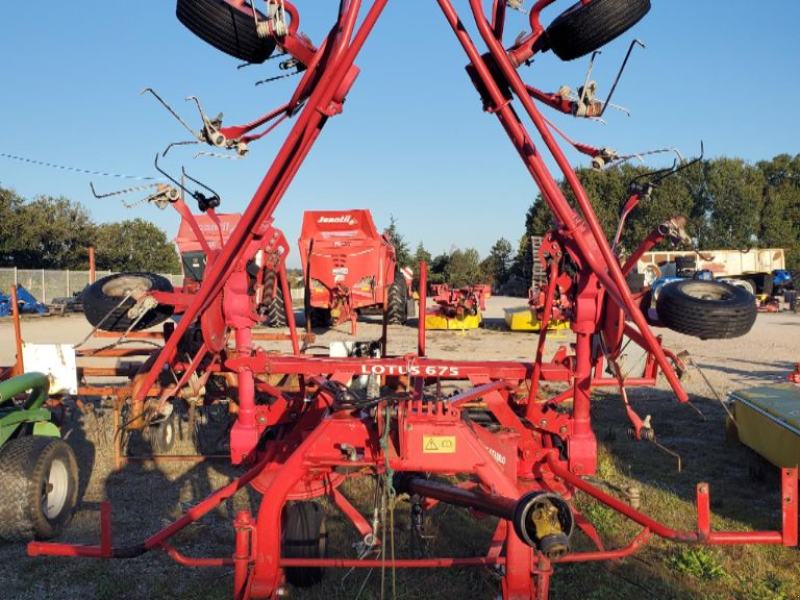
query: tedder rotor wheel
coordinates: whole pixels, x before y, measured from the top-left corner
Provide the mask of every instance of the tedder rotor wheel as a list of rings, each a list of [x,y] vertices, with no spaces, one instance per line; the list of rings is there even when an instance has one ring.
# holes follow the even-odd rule
[[[744,288],[717,281],[683,280],[670,283],[661,288],[657,301],[657,312],[659,320],[666,326],[675,331],[704,339],[725,339],[739,337],[750,331],[756,319],[757,309],[754,297]]]
[[[387,295],[388,293],[387,319],[389,324],[405,324],[407,320],[408,302],[408,289],[406,281],[401,271],[398,268],[395,273],[394,282],[388,286]]]
[[[173,292],[173,285],[162,276],[146,272],[132,272],[112,275],[99,279],[85,289],[82,295],[85,316],[91,325],[105,331],[125,332],[136,322],[133,327],[134,331],[146,329],[162,323],[173,314],[172,306],[160,305],[144,313],[141,318],[131,317],[128,313],[136,304],[138,296],[145,292],[154,291]]]
[[[579,1],[556,18],[549,26],[546,32],[550,48],[561,60],[568,61],[581,57],[598,49],[624,33],[638,22],[650,9],[650,0],[594,0],[588,4]]]
[[[261,64],[268,59],[275,50],[276,44],[272,35],[259,37],[252,9],[247,6],[237,6],[232,2],[224,0],[178,0],[176,14],[179,21],[201,39],[224,53],[249,63]],[[269,18],[256,10],[259,23],[265,23]]]
[[[327,537],[325,514],[321,505],[316,502],[307,501],[288,503],[284,509],[284,520],[282,542],[282,555],[286,558],[317,559],[326,557]],[[292,585],[298,587],[309,587],[317,584],[323,579],[324,571],[323,567],[286,567],[285,574],[287,581]]]
[[[75,456],[69,445],[61,439],[41,436],[25,436],[7,442],[0,451],[0,539],[10,540],[50,539],[59,535],[71,519],[78,495],[78,469]]]
[[[287,327],[286,310],[286,305],[282,289],[279,282],[275,281],[276,277],[273,271],[267,277],[266,289],[270,290],[274,289],[274,293],[268,302],[267,307],[267,323],[269,327],[276,328]]]

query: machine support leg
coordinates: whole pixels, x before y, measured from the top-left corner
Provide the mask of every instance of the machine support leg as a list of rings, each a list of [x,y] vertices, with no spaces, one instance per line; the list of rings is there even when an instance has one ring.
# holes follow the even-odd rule
[[[253,527],[251,517],[249,511],[240,511],[237,515],[234,523],[236,535],[235,544],[234,565],[234,600],[245,600],[249,595],[247,591],[247,587],[249,568],[251,553],[251,535]]]

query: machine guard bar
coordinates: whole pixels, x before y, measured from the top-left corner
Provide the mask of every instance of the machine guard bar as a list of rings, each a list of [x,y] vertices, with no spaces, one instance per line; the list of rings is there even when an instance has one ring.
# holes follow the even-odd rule
[[[699,483],[697,487],[697,508],[698,522],[697,531],[684,531],[672,529],[625,504],[575,475],[563,466],[552,452],[548,457],[548,465],[556,476],[647,529],[658,536],[675,542],[713,545],[750,543],[755,544],[781,544],[785,546],[796,546],[798,542],[798,467],[782,469],[782,490],[781,497],[783,525],[782,531],[758,531],[754,532],[738,531],[711,532],[710,487],[705,483]]]

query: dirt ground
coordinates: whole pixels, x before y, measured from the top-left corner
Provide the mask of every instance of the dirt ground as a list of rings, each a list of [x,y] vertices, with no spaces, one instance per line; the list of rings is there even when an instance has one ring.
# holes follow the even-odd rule
[[[701,376],[694,370],[685,382],[694,404],[705,416],[704,422],[695,411],[675,403],[662,380],[658,390],[634,389],[630,399],[642,414],[651,414],[661,443],[681,455],[685,468],[678,474],[674,458],[650,444],[636,444],[625,437],[626,422],[617,393],[598,393],[593,408],[594,426],[601,444],[601,478],[640,483],[643,489],[643,508],[672,523],[692,527],[694,484],[702,479],[711,483],[715,511],[722,510],[720,520],[730,527],[775,528],[779,523],[776,481],[754,482],[747,477],[747,452],[724,444],[724,412]],[[111,411],[97,400],[95,415],[71,411],[65,427],[65,435],[78,455],[81,472],[80,506],[63,540],[93,544],[99,541],[99,507],[102,500],[113,502],[114,545],[127,545],[150,535],[241,471],[222,463],[129,465],[119,472],[113,472]],[[775,599],[800,597],[800,573],[796,550],[731,549],[714,555],[728,579],[690,577],[681,570],[681,555],[659,541],[637,561],[622,561],[606,567],[587,565],[556,569],[552,598],[762,598]],[[11,600],[43,597],[112,599],[179,598],[206,599],[231,597],[232,573],[224,569],[190,569],[177,566],[160,552],[131,561],[102,561],[26,557],[24,544],[0,543],[0,598]],[[760,314],[750,334],[736,340],[702,341],[665,330],[657,330],[670,350],[688,350],[721,398],[735,389],[782,380],[800,358],[800,314]],[[505,330],[502,308],[521,305],[520,299],[492,297],[481,329],[463,332],[428,332],[428,356],[464,360],[528,360],[534,354],[536,335]],[[449,570],[441,573],[398,572],[397,598],[496,597],[498,584],[490,572]],[[230,556],[233,548],[231,518],[239,508],[258,509],[258,494],[244,491],[175,539],[175,544],[189,556]],[[468,557],[484,552],[491,519],[474,526],[465,511],[455,509],[431,516],[435,550]],[[297,598],[380,598],[380,573],[350,574],[343,570],[328,573],[324,584],[317,589],[293,594]],[[79,343],[91,329],[80,314],[66,317],[32,318],[23,322],[23,337],[30,343]],[[352,556],[354,535],[339,515],[330,519],[330,543],[338,555]],[[402,354],[416,351],[416,319],[406,327],[390,327],[390,354]],[[587,515],[606,524],[598,528],[621,545],[627,528],[591,506]],[[1,322],[0,365],[12,363],[15,354],[11,322]],[[311,351],[322,352],[333,340],[351,340],[348,327],[319,334]],[[372,340],[381,336],[378,320],[359,321],[357,340]],[[570,333],[548,341],[546,357],[571,340]],[[356,501],[370,490],[345,489]],[[289,342],[265,344],[272,349],[289,351]],[[397,525],[398,536],[409,537],[405,525]],[[757,583],[775,578],[781,586]],[[746,578],[741,574],[744,562],[749,564]],[[763,587],[774,595],[758,595]]]

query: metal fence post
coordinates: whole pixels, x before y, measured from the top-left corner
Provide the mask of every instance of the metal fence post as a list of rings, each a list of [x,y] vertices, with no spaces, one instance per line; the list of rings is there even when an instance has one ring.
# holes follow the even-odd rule
[[[45,272],[43,268],[41,271],[42,297],[41,303],[46,304],[47,300],[46,288],[45,279]]]

